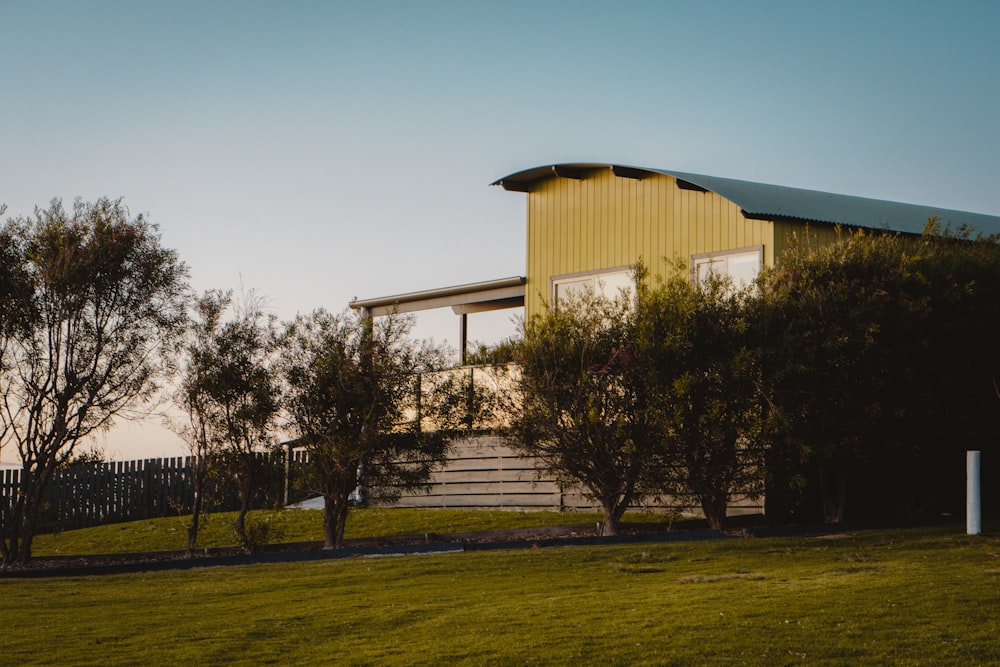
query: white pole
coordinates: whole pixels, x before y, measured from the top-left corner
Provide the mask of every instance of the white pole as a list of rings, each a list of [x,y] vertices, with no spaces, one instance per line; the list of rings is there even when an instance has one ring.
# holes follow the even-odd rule
[[[981,534],[982,521],[981,514],[980,451],[967,451],[967,535],[977,535]]]

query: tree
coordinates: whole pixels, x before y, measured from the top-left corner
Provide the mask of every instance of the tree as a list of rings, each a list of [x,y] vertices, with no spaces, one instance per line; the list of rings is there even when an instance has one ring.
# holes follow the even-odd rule
[[[917,258],[909,253],[916,249],[913,240],[894,234],[872,234],[859,231],[843,235],[836,244],[815,247],[805,238],[783,255],[777,266],[765,274],[763,284],[769,346],[767,362],[778,450],[770,456],[773,469],[802,469],[820,493],[824,522],[839,523],[845,519],[851,473],[878,459],[893,433],[899,433],[903,415],[913,412],[904,397],[910,395],[926,342],[921,332],[927,306],[927,283],[915,269]]]
[[[851,504],[865,515],[885,515],[887,508],[908,516],[931,507],[948,512],[961,511],[961,451],[968,447],[992,450],[1000,434],[1000,404],[996,383],[1000,373],[1000,354],[988,333],[1000,327],[1000,242],[976,235],[966,229],[949,230],[932,219],[921,237],[887,233],[841,232],[837,244],[818,246],[807,237],[798,239],[763,277],[761,306],[767,386],[772,408],[773,445],[768,453],[768,503],[788,497],[789,487],[816,491],[826,522],[842,522]]]
[[[906,330],[891,340],[889,352],[892,370],[887,377],[892,386],[885,392],[895,400],[884,446],[876,462],[888,493],[882,502],[900,514],[910,515],[924,511],[959,513],[964,509],[964,450],[982,449],[985,461],[994,461],[1000,437],[1000,402],[997,389],[1000,372],[1000,352],[989,333],[1000,329],[1000,238],[981,237],[966,229],[950,229],[931,219],[922,238],[910,238],[899,248],[906,258],[900,262],[910,276],[906,283],[909,301],[920,305],[910,309]],[[996,497],[987,490],[987,500]]]
[[[392,314],[375,320],[362,314],[333,315],[322,309],[292,321],[286,329],[282,371],[287,388],[285,406],[298,446],[304,447],[309,456],[308,482],[324,499],[325,548],[341,548],[353,491],[360,488],[368,502],[392,501],[404,491],[425,486],[432,469],[442,461],[455,431],[423,431],[419,421],[408,418],[407,409],[412,409],[415,382],[419,373],[435,370],[442,358],[441,351],[427,344],[421,346],[408,338],[414,320]],[[425,412],[435,406],[455,406],[456,401],[431,401],[422,407]]]
[[[193,555],[197,542],[203,512],[206,508],[210,476],[218,470],[220,451],[224,445],[222,437],[222,417],[213,396],[214,382],[211,376],[216,372],[217,354],[216,338],[219,333],[222,317],[232,298],[227,292],[209,291],[195,301],[196,318],[190,321],[183,351],[183,366],[181,370],[180,385],[174,395],[174,403],[184,412],[184,422],[170,422],[169,426],[182,438],[190,453],[190,478],[193,494],[190,520],[188,526],[188,555]]]
[[[764,472],[762,459],[764,414],[758,348],[754,341],[755,288],[737,290],[728,279],[714,274],[697,286],[692,282],[687,271],[679,271],[653,287],[640,289],[638,313],[641,364],[649,375],[646,385],[655,402],[661,436],[658,452],[669,488],[663,490],[677,497],[691,497],[699,503],[711,528],[722,529],[730,499],[737,494],[756,499],[762,494]]]
[[[0,372],[0,446],[14,445],[21,461],[20,488],[15,498],[4,498],[0,510],[0,547],[5,565],[28,564],[37,515],[55,469],[72,455],[76,445],[154,395],[170,368],[170,353],[183,327],[187,272],[174,251],[161,247],[158,230],[141,215],[132,218],[120,200],[101,199],[91,204],[77,200],[69,214],[57,199],[45,210],[37,209],[32,217],[9,219],[0,233],[0,246],[12,262],[4,271],[3,299],[13,298],[18,327],[5,326],[2,345],[4,361]]]
[[[234,309],[230,292],[208,292],[197,303],[198,317],[193,326],[186,350],[186,363],[183,380],[175,400],[187,415],[187,422],[181,430],[193,453],[192,479],[196,486],[195,502],[189,532],[189,550],[194,548],[207,478],[213,465],[218,465],[234,485],[240,498],[240,506],[235,526],[237,538],[245,550],[253,550],[256,540],[247,529],[247,515],[260,480],[258,455],[271,449],[279,410],[281,389],[275,366],[279,340],[274,319],[264,314],[262,300],[250,292]],[[232,307],[233,318],[223,322],[223,316]]]
[[[582,487],[584,493],[601,505],[604,517],[600,534],[615,535],[625,509],[644,495],[655,443],[653,402],[636,359],[637,353],[633,302],[624,293],[613,299],[597,294],[585,293],[564,301],[523,323],[521,341],[514,347],[512,356],[519,367],[515,391],[519,405],[515,406],[510,442],[512,446],[538,459],[563,484]]]

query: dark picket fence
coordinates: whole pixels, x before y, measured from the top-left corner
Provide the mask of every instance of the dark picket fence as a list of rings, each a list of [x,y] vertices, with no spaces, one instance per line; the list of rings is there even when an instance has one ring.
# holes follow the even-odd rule
[[[57,471],[47,490],[47,498],[40,517],[39,527],[41,531],[67,530],[106,524],[190,513],[193,500],[190,456],[138,460],[75,464]],[[258,456],[258,475],[260,483],[252,500],[252,509],[278,506],[284,498],[285,478],[284,452],[278,452]],[[208,496],[214,511],[230,511],[239,509],[239,499],[235,490],[223,478],[211,481]],[[14,498],[18,492],[21,472],[18,468],[0,470],[0,498]]]

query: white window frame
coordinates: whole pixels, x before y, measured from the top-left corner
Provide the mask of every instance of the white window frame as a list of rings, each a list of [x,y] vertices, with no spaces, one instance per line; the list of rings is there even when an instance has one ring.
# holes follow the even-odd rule
[[[625,266],[554,276],[550,278],[550,293],[553,305],[565,296],[561,295],[561,289],[574,285],[591,290],[595,294],[601,294],[612,299],[616,298],[623,287],[630,292],[634,289],[633,276],[635,267]]]
[[[764,267],[764,246],[760,245],[731,250],[696,254],[691,256],[691,269],[692,279],[695,284],[700,284],[707,272],[719,273],[734,278],[734,288],[739,289],[743,288],[757,276]],[[757,260],[756,270],[749,281],[742,279],[738,280],[730,270],[730,261],[744,262],[751,257]]]

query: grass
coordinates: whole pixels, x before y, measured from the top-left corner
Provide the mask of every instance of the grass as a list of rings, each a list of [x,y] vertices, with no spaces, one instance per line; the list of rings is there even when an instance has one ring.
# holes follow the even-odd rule
[[[952,527],[863,532],[833,539],[784,538],[475,552],[404,558],[372,558],[83,578],[0,580],[1,653],[9,663],[133,664],[220,663],[255,664],[635,664],[842,665],[846,664],[967,665],[1000,663],[1000,536],[969,537]]]
[[[398,508],[389,509],[365,508],[349,512],[345,534],[347,538],[433,533],[453,533],[572,524],[594,524],[602,518],[596,513],[527,512],[488,510],[422,509]],[[187,549],[187,516],[124,523],[36,536],[33,544],[33,554],[37,556],[100,554],[176,550]],[[269,542],[297,542],[323,539],[322,514],[320,510],[251,511],[248,521],[269,524]],[[236,513],[209,514],[199,534],[198,547],[205,548],[231,546],[236,544],[232,527]],[[634,512],[625,516],[625,522],[664,521],[664,515]]]

